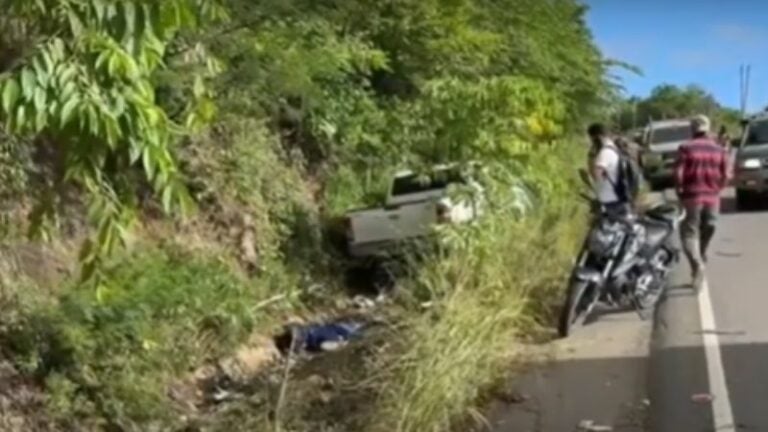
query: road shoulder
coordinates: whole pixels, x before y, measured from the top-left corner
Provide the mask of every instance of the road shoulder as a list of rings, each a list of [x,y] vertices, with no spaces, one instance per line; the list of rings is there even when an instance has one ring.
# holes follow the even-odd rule
[[[666,296],[660,304],[655,315],[650,353],[649,380],[648,387],[651,406],[651,419],[650,424],[652,432],[674,432],[711,430],[713,425],[711,405],[707,400],[709,393],[709,384],[707,376],[707,363],[704,348],[702,344],[702,329],[697,296],[690,284],[687,275],[688,265],[681,265],[673,275]]]

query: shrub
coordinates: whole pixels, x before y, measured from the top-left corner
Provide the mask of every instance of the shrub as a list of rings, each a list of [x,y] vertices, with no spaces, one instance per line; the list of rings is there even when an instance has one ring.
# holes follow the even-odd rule
[[[105,288],[96,292],[72,286],[61,293],[57,303],[40,302],[25,309],[24,316],[4,336],[17,359],[28,359],[25,366],[44,379],[49,393],[51,413],[66,424],[84,417],[94,417],[127,430],[144,430],[151,423],[172,424],[177,420],[167,395],[167,387],[171,379],[188,372],[193,368],[227,353],[251,331],[255,319],[250,308],[259,297],[257,289],[234,276],[228,268],[214,261],[189,256],[170,250],[149,249],[137,252],[108,267]]]

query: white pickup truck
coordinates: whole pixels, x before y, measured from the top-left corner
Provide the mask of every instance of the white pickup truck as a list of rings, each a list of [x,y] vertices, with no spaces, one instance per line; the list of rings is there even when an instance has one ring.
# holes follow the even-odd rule
[[[479,184],[462,176],[461,172],[456,166],[438,166],[433,169],[431,174],[426,176],[409,171],[400,172],[394,177],[384,207],[353,211],[346,214],[347,234],[347,244],[350,255],[358,258],[389,254],[402,241],[428,236],[435,225],[442,224],[467,222],[475,218],[481,213],[482,189]],[[449,196],[449,186],[455,184],[469,186],[471,193],[465,198],[456,199]]]

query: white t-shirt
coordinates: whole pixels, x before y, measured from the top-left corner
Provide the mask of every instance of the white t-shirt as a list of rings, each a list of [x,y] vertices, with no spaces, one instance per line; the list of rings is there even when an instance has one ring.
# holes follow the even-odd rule
[[[605,178],[595,179],[595,190],[598,200],[602,203],[611,203],[619,201],[615,188],[618,181],[620,159],[617,146],[609,139],[605,139],[602,147],[595,157],[594,163],[597,167],[602,168],[609,179]]]

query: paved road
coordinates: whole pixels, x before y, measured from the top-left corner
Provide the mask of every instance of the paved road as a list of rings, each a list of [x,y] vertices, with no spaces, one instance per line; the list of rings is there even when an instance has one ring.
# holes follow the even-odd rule
[[[515,403],[497,401],[493,403],[487,417],[493,432],[572,432],[581,421],[592,421],[597,425],[610,425],[615,432],[641,432],[646,430],[647,414],[646,399],[648,352],[651,330],[650,324],[641,322],[635,312],[600,316],[598,321],[586,327],[565,341],[558,342],[552,347],[551,358],[542,366],[531,370],[509,385],[508,392],[517,395],[519,400]]]
[[[768,431],[768,378],[764,372],[768,366],[768,253],[768,212],[737,213],[726,203],[718,234],[713,243],[706,292],[696,297],[684,288],[678,290],[677,296],[666,303],[660,311],[660,320],[654,343],[651,368],[654,376],[652,393],[657,394],[663,403],[654,415],[654,431]],[[710,392],[716,399],[711,403],[692,403],[690,395],[697,392]]]
[[[768,432],[768,212],[736,213],[731,210],[729,193],[717,235],[711,248],[707,289],[697,295],[688,284],[690,278],[687,266],[681,266],[672,277],[668,298],[660,307],[653,321],[643,323],[633,314],[619,314],[603,316],[571,339],[556,343],[552,348],[552,360],[528,373],[509,385],[528,398],[514,403],[495,402],[488,413],[489,429],[495,432],[572,432],[584,420],[611,427],[614,432],[692,432],[729,431]]]

